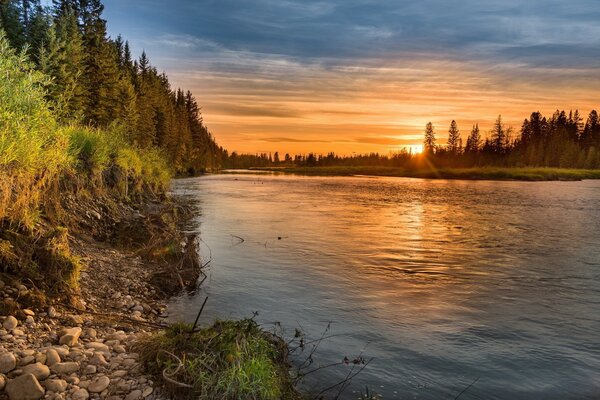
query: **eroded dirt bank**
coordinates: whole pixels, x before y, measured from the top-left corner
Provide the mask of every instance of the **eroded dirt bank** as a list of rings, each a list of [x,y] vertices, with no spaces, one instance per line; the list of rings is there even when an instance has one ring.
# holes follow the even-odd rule
[[[56,278],[43,269],[15,273],[15,264],[24,269],[30,259],[38,263],[43,262],[33,249],[44,240],[42,236],[29,238],[24,234],[20,241],[14,238],[20,234],[14,227],[4,227],[0,238],[7,250],[0,255],[3,272],[0,277],[0,397],[15,400],[40,399],[158,399],[163,397],[157,383],[143,373],[135,349],[135,344],[141,336],[161,328],[166,300],[180,291],[194,289],[200,272],[196,237],[182,233],[180,229],[193,215],[191,208],[180,199],[152,199],[128,205],[106,198],[87,199],[64,197],[61,210],[73,216],[62,231],[61,249],[66,250],[77,270],[69,274],[70,283],[57,288]]]

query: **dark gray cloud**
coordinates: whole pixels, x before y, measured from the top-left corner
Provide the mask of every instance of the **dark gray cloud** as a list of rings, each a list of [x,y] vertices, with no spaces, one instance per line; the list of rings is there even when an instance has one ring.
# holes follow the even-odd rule
[[[567,2],[555,0],[461,0],[382,1],[354,0],[209,0],[199,1],[171,0],[167,2],[154,0],[106,0],[106,13],[111,23],[111,32],[120,31],[159,54],[201,53],[208,55],[225,51],[277,55],[308,62],[322,59],[324,64],[340,65],[368,59],[421,55],[431,57],[518,61],[527,63],[563,66],[571,64],[597,65],[600,42],[600,8],[595,0],[574,0]]]

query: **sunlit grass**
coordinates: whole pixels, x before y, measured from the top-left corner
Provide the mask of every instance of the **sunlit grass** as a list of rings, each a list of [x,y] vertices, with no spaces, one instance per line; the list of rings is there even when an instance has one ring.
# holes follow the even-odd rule
[[[283,344],[279,343],[265,332],[251,319],[237,321],[217,321],[213,326],[191,333],[193,326],[186,324],[175,324],[163,332],[152,335],[141,343],[139,348],[145,368],[159,378],[170,377],[165,383],[167,387],[181,395],[202,399],[293,399],[298,397],[294,391],[285,361]]]

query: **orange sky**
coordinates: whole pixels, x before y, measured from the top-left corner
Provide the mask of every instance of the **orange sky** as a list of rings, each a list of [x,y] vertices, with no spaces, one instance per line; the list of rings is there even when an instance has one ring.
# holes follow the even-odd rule
[[[465,139],[474,123],[479,123],[482,132],[487,133],[498,114],[517,131],[525,117],[537,110],[549,115],[556,109],[580,109],[585,116],[596,105],[598,86],[585,88],[585,78],[571,77],[550,88],[545,83],[555,81],[556,71],[537,71],[537,80],[515,76],[517,66],[503,65],[492,68],[481,65],[445,60],[415,62],[409,66],[391,62],[386,65],[327,69],[314,65],[286,65],[282,69],[275,61],[260,74],[222,73],[211,71],[178,72],[171,75],[177,81],[186,82],[197,93],[202,93],[201,100],[205,121],[222,146],[237,152],[324,153],[331,151],[343,154],[374,152],[387,153],[409,146],[419,146],[422,142],[422,133],[427,122],[433,121],[440,144],[446,141],[448,125],[455,118]]]
[[[237,152],[343,153],[387,152],[421,144],[423,128],[428,121],[434,122],[440,143],[444,143],[450,121],[456,119],[464,139],[475,122],[485,135],[499,114],[518,131],[523,119],[536,110],[548,115],[557,109],[579,109],[584,117],[597,105],[600,88],[600,13],[595,0],[459,0],[382,1],[344,0],[224,0],[212,2],[128,0],[105,0],[110,35],[121,33],[129,40],[136,55],[146,50],[154,66],[168,74],[174,86],[192,90],[201,105],[205,122],[223,147]]]

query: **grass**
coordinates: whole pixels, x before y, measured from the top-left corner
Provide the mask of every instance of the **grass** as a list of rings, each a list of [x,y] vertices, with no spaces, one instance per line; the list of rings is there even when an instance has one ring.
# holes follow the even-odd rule
[[[366,166],[362,167],[344,166],[336,166],[334,167],[302,167],[256,168],[252,170],[268,171],[306,175],[327,176],[347,176],[364,175],[398,177],[409,177],[429,179],[453,179],[476,180],[508,180],[531,181],[552,181],[561,180],[570,181],[588,179],[600,179],[600,170],[571,169],[555,168],[501,168],[497,167],[463,168],[423,169],[411,169],[391,167]]]
[[[62,201],[66,196],[106,198],[129,200],[167,190],[173,172],[157,149],[137,147],[129,142],[124,131],[117,123],[102,130],[74,123],[70,125],[61,124],[56,115],[56,106],[47,99],[46,89],[50,80],[32,67],[25,52],[17,53],[11,47],[0,29],[0,262],[4,270],[25,279],[34,279],[56,290],[77,290],[81,263],[70,251],[67,228],[59,227],[78,217],[67,215],[62,208]]]
[[[55,116],[54,105],[47,100],[45,87],[49,84],[48,78],[34,69],[28,61],[25,52],[17,54],[9,45],[4,35],[0,30],[0,127],[0,221],[7,220],[11,224],[33,230],[43,214],[43,203],[52,203],[50,196],[61,196],[56,188],[59,181],[76,177],[80,185],[90,193],[113,189],[122,196],[133,196],[146,190],[158,191],[165,190],[173,173],[162,156],[154,149],[142,149],[130,144],[118,124],[106,129],[96,129],[75,124],[68,126],[60,124]]]
[[[166,386],[179,396],[201,399],[300,399],[294,388],[285,357],[286,352],[285,343],[262,330],[252,318],[239,321],[216,321],[214,325],[191,333],[193,327],[188,324],[174,324],[166,330],[148,337],[139,344],[139,351],[146,370],[165,382]]]

